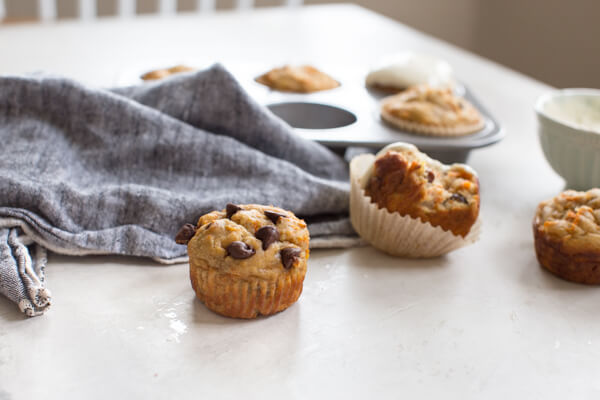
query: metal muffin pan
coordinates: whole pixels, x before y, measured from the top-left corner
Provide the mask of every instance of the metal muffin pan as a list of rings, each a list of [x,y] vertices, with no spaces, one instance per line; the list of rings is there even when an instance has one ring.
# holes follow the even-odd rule
[[[448,138],[425,136],[398,130],[380,119],[379,102],[386,95],[365,87],[364,82],[366,71],[337,74],[335,69],[321,69],[340,82],[341,86],[335,89],[307,94],[288,93],[276,91],[254,81],[254,78],[269,70],[271,66],[253,74],[246,71],[237,73],[232,71],[250,94],[293,127],[300,136],[320,143],[334,149],[353,147],[364,147],[376,150],[398,141],[411,143],[432,157],[446,163],[466,161],[471,150],[494,144],[503,138],[504,133],[500,125],[468,88],[459,84],[456,93],[462,95],[476,107],[485,119],[485,127],[478,132],[460,137]]]
[[[455,89],[456,94],[463,96],[477,108],[485,119],[485,127],[476,133],[454,138],[445,138],[419,135],[398,130],[381,120],[379,112],[379,101],[388,94],[367,88],[364,83],[368,70],[346,66],[313,64],[318,68],[340,82],[340,87],[330,90],[306,94],[291,93],[275,91],[255,81],[255,78],[275,67],[285,64],[275,62],[258,65],[225,63],[225,67],[231,72],[250,95],[292,126],[301,137],[318,142],[338,152],[343,152],[344,148],[353,147],[376,150],[398,141],[412,143],[432,157],[445,163],[458,162],[465,162],[472,150],[494,144],[503,138],[504,133],[499,123],[468,88],[460,84]],[[140,74],[148,71],[148,62],[132,67],[122,72],[115,83],[119,85],[141,84]],[[187,60],[183,63],[198,68],[211,65],[204,60]]]

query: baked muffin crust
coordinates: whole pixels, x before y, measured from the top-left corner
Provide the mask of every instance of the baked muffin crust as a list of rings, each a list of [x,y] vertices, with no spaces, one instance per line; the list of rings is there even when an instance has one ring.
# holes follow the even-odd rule
[[[263,279],[271,279],[280,273],[283,265],[280,252],[287,247],[300,248],[304,257],[308,250],[309,237],[306,225],[303,221],[280,209],[256,205],[245,205],[228,219],[225,211],[214,211],[201,217],[198,222],[196,234],[187,246],[196,259],[200,259],[222,271],[247,276],[252,276]],[[235,241],[246,243],[256,252],[252,257],[245,259],[234,259],[226,250]],[[277,241],[272,242],[268,248],[263,251],[263,242],[255,236],[259,230],[267,226],[276,227],[279,234]],[[265,215],[264,210],[278,211],[285,216],[275,224]]]
[[[576,282],[590,284],[600,284],[600,189],[592,189],[586,192],[580,192],[568,190],[549,200],[541,202],[537,209],[533,224],[536,254],[541,265],[555,274],[565,279]]]
[[[305,223],[290,212],[274,207],[257,205],[230,205],[225,210],[212,212],[200,217],[194,233],[187,244],[190,261],[190,278],[197,297],[211,309],[223,315],[240,318],[253,318],[259,315],[268,315],[283,310],[296,301],[301,293],[309,255],[309,234]],[[184,226],[180,239],[189,234],[189,227]]]
[[[401,215],[407,215],[425,222],[464,237],[468,234],[479,215],[479,185],[477,176],[471,168],[462,164],[444,165],[418,151],[414,146],[398,146],[377,157],[370,178],[365,187],[365,194],[380,207],[385,208],[390,212],[397,212]]]
[[[256,81],[269,87],[276,90],[290,92],[308,93],[312,92],[332,89],[340,86],[339,82],[316,68],[308,65],[300,66],[294,66],[286,65],[279,68],[275,68],[268,72],[256,78]]]
[[[484,125],[484,120],[478,111],[466,100],[453,94],[452,89],[433,88],[426,85],[413,87],[403,92],[383,99],[381,105],[381,115],[384,120],[401,129],[411,130],[423,133],[440,134],[444,133],[457,135],[470,133],[480,130]]]
[[[564,250],[568,252],[595,251],[600,252],[600,189],[592,189],[586,192],[579,192],[571,190],[565,191],[554,198],[540,203],[536,213],[536,223],[541,232],[554,240],[563,242]]]
[[[185,72],[190,72],[196,70],[193,68],[188,66],[182,65],[177,65],[172,67],[168,68],[154,70],[144,73],[140,78],[145,81],[158,80],[163,79],[172,75]]]

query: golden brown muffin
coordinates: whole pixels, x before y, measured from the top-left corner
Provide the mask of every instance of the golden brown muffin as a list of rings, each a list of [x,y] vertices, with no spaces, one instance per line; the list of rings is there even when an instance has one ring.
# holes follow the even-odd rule
[[[399,129],[427,135],[442,136],[458,136],[476,132],[484,128],[484,119],[471,103],[464,99],[453,94],[452,89],[445,89],[433,88],[426,85],[414,87],[395,95],[384,98],[381,103],[381,116],[386,121]]]
[[[293,66],[287,65],[280,68],[276,68],[256,78],[256,81],[273,89],[281,91],[290,92],[307,93],[332,89],[340,86],[339,82],[328,75],[313,67],[308,65],[302,66]]]
[[[536,254],[539,262],[542,266],[563,279],[584,284],[600,284],[600,189],[592,189],[586,192],[580,192],[568,190],[549,200],[541,202],[537,209],[533,224]]]
[[[473,170],[462,164],[447,166],[429,158],[412,146],[398,146],[377,157],[375,161],[371,176],[365,187],[365,194],[381,208],[385,208],[391,213],[395,212],[412,217],[464,237],[468,234],[479,215],[479,185],[477,176]]]
[[[407,88],[400,88],[392,86],[388,86],[377,84],[371,84],[373,85],[368,85],[369,87],[383,93],[380,95],[390,95],[397,94],[403,91],[409,89]]]
[[[225,210],[211,212],[201,217],[195,227],[189,223],[183,227],[176,239],[179,244],[187,244],[189,257],[191,282],[198,298],[210,309],[225,316],[239,318],[254,318],[260,315],[269,315],[284,310],[298,299],[302,291],[309,253],[309,234],[305,223],[290,212],[272,206],[228,204]]]
[[[177,65],[172,67],[164,69],[159,69],[147,72],[140,77],[143,80],[158,80],[163,79],[169,76],[180,73],[193,71],[196,69],[194,68],[183,65]]]

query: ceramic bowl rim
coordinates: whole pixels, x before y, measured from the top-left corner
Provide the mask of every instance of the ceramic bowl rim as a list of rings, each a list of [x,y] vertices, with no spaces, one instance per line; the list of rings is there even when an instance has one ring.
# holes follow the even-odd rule
[[[547,103],[556,99],[564,97],[589,96],[600,98],[600,89],[584,88],[569,88],[567,89],[556,89],[545,93],[539,96],[535,104],[535,110],[537,115],[553,122],[561,126],[581,133],[587,135],[593,135],[600,138],[600,130],[585,129],[570,122],[548,115],[544,108]]]

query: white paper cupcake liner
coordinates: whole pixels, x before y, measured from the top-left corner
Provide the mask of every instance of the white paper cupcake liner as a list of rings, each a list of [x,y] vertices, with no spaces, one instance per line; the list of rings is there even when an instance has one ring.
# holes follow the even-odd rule
[[[401,216],[398,212],[390,213],[386,208],[378,208],[377,204],[371,202],[371,198],[365,194],[364,188],[371,174],[367,173],[374,162],[376,156],[369,154],[363,154],[353,159],[350,165],[351,183],[350,214],[352,225],[359,235],[375,247],[391,255],[415,258],[425,258],[436,257],[473,243],[478,240],[481,229],[481,218],[478,218],[466,237],[455,235],[451,232],[409,216]]]

